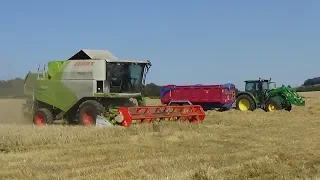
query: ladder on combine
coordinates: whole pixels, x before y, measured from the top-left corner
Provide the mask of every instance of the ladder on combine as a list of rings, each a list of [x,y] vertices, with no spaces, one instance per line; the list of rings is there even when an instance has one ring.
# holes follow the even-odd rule
[[[37,79],[46,79],[46,64],[44,63],[42,63],[38,65],[37,71],[38,75]]]

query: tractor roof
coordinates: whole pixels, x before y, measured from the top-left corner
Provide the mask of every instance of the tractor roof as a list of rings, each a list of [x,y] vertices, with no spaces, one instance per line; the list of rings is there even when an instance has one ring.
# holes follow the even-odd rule
[[[247,80],[243,82],[258,82],[260,80],[256,79],[258,80]],[[265,79],[261,79],[261,81],[263,81],[267,82],[268,81],[269,82],[271,80]]]
[[[110,52],[106,50],[96,50],[86,49],[82,49],[79,51],[67,60],[89,60],[87,59],[94,60],[105,60],[108,62],[127,62],[144,63],[149,63],[149,61],[145,61],[129,60],[120,60],[116,57]]]

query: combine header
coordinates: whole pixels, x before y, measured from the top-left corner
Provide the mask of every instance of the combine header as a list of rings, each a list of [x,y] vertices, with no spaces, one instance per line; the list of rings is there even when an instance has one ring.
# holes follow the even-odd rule
[[[25,78],[24,90],[27,100],[24,109],[25,113],[32,116],[33,123],[37,125],[51,124],[56,120],[65,119],[71,123],[75,123],[87,126],[94,125],[98,125],[111,126],[116,125],[128,127],[133,123],[149,123],[155,120],[161,120],[165,119],[186,121],[192,123],[204,120],[205,114],[201,106],[196,105],[176,106],[146,106],[141,94],[141,91],[145,83],[146,74],[151,66],[150,61],[119,60],[108,51],[98,50],[81,50],[68,60],[58,61],[50,61],[47,69],[45,65],[39,67],[37,73],[29,72]],[[137,105],[131,100],[137,100]]]
[[[150,123],[155,120],[161,120],[165,119],[172,120],[180,120],[184,122],[187,121],[191,123],[194,123],[199,121],[203,121],[205,117],[205,114],[201,106],[193,105],[187,105],[185,106],[157,106],[127,107],[120,107],[118,111],[120,115],[120,116],[117,117],[120,118],[122,126],[126,127],[130,126],[133,120],[135,120],[144,123]]]

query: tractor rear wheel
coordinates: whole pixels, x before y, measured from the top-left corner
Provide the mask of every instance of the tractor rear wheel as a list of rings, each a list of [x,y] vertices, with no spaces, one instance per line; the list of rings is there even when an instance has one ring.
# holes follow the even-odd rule
[[[278,110],[282,110],[281,99],[274,97],[272,98],[271,98],[266,102],[265,106],[265,110],[268,112]]]
[[[244,95],[240,95],[236,100],[236,108],[241,111],[249,111],[247,110],[254,111],[256,109],[256,105],[253,99],[253,97],[252,99],[249,95],[245,94],[242,94]]]
[[[53,114],[49,109],[45,108],[41,108],[37,110],[36,110],[33,116],[33,122],[35,125],[39,125],[40,126],[48,124],[52,124],[54,120],[53,115]]]
[[[88,100],[86,101],[85,101],[80,105],[78,110],[77,117],[79,124],[86,126],[94,126],[96,125],[96,121],[97,115],[99,115],[101,114],[103,109],[102,105],[98,102],[94,100]]]

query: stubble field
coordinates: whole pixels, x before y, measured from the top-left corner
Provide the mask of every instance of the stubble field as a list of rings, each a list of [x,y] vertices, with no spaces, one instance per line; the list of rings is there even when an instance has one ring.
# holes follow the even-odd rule
[[[22,100],[0,100],[0,111],[2,115],[0,119],[0,179],[155,179],[168,179],[172,180],[187,179],[263,179],[320,179],[320,92],[301,93],[306,99],[307,106],[303,107],[293,107],[292,112],[281,111],[267,113],[261,110],[257,110],[253,112],[240,112],[233,110],[226,112],[208,111],[204,123],[197,125],[181,124],[177,122],[166,122],[153,126],[142,125],[129,127],[128,129],[70,126],[57,125],[44,127],[36,127],[22,119],[20,111]],[[148,104],[158,104],[158,100],[150,100]]]

